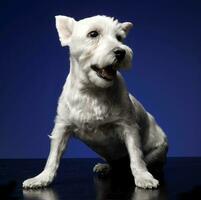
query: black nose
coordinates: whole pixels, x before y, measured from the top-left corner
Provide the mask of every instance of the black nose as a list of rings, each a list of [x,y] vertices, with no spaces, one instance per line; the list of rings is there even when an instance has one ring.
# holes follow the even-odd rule
[[[117,47],[113,49],[113,51],[117,60],[120,61],[124,59],[126,52],[124,49]]]

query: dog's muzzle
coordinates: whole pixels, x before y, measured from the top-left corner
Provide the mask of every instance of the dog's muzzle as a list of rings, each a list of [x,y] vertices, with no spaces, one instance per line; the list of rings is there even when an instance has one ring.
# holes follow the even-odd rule
[[[94,70],[99,77],[108,81],[112,81],[116,76],[117,71],[115,66],[113,65],[109,65],[103,68],[99,68],[97,65],[93,65],[92,64],[91,69]]]

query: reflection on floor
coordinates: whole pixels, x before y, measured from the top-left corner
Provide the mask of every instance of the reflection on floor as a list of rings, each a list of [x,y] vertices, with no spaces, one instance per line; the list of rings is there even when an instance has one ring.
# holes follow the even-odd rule
[[[37,174],[43,167],[45,163],[45,160],[0,160],[0,199],[5,200],[7,199],[12,200],[16,199],[35,200],[33,199],[42,200],[79,200],[77,199],[88,200],[151,200],[184,199],[199,199],[197,195],[201,196],[201,158],[169,158],[165,169],[164,178],[161,179],[161,184],[159,188],[154,190],[146,190],[138,188],[134,186],[133,178],[121,172],[117,175],[113,175],[105,177],[101,177],[94,174],[92,172],[93,165],[101,160],[95,159],[66,159],[62,160],[58,175],[53,185],[45,189],[31,190],[22,190],[21,185],[23,180]]]

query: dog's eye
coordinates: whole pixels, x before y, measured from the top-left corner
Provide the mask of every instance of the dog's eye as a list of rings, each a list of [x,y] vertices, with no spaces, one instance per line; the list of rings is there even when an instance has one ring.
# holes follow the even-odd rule
[[[97,37],[99,34],[97,31],[92,31],[90,32],[89,32],[87,36],[93,38]]]
[[[116,35],[116,39],[121,42],[122,42],[123,39],[121,35]]]

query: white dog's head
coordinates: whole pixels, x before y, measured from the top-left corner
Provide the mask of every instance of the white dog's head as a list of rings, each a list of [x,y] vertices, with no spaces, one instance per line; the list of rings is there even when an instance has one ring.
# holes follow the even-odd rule
[[[104,16],[96,16],[88,18],[83,19],[79,21],[75,21],[73,18],[64,16],[56,16],[56,26],[62,46],[69,46],[70,50],[71,58],[77,62],[79,66],[79,71],[81,70],[85,80],[89,83],[104,88],[112,86],[113,82],[116,77],[116,71],[121,67],[128,68],[131,64],[132,54],[132,50],[122,42],[131,28],[133,23],[128,22],[120,23],[112,18]]]

